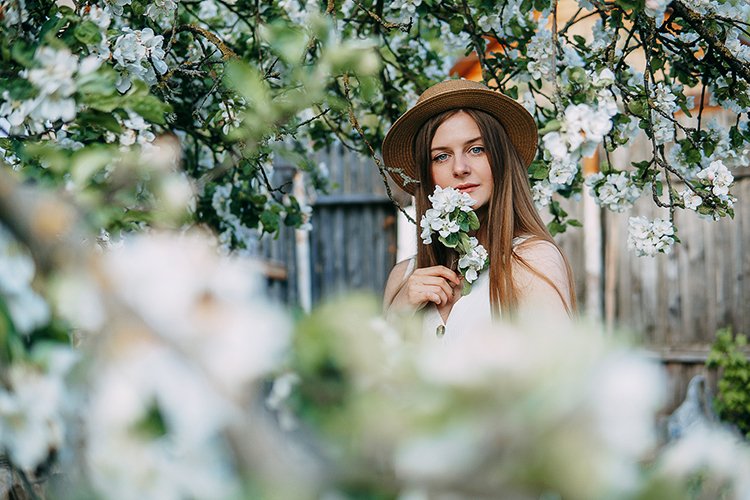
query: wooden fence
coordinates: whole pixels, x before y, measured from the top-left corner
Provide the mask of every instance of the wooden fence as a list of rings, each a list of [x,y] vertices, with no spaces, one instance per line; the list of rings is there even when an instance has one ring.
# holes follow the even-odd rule
[[[388,197],[377,169],[372,161],[339,145],[316,155],[316,161],[326,165],[332,187],[329,193],[308,200],[313,207],[312,230],[305,232],[283,227],[277,240],[267,237],[262,242],[262,255],[276,272],[271,274],[269,289],[272,295],[293,306],[303,302],[299,291],[308,285],[312,304],[348,291],[359,290],[382,294],[388,274],[395,263],[396,249],[396,209]],[[282,167],[277,169],[275,183],[280,184],[292,181],[293,172]],[[299,283],[300,266],[308,266],[309,285]],[[307,258],[300,259],[299,248],[308,248]]]
[[[750,188],[750,177],[740,171],[732,191],[739,200],[735,206],[735,218],[716,221],[701,219],[694,212],[678,210],[674,217],[681,243],[675,246],[672,254],[638,258],[626,248],[628,215],[607,213],[605,217],[605,266],[614,271],[605,275],[605,288],[610,291],[605,297],[605,307],[610,309],[616,323],[639,335],[643,344],[659,355],[669,372],[673,385],[671,407],[684,395],[689,380],[694,374],[706,372],[703,366],[718,329],[730,326],[734,332],[750,333]],[[647,199],[639,201],[631,215],[643,215],[651,219],[665,214]]]

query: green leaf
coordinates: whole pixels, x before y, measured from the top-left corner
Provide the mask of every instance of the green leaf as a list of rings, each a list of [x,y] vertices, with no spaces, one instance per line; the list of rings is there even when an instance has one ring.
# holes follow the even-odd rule
[[[90,126],[91,125],[100,127],[108,131],[118,134],[122,132],[122,127],[112,113],[103,112],[95,108],[79,112],[77,119],[78,124],[84,127]]]
[[[282,60],[287,63],[292,64],[300,60],[303,56],[308,46],[308,36],[305,31],[296,28],[280,20],[268,24],[260,26],[260,33],[262,37],[273,49],[274,53],[280,56]]]
[[[85,45],[95,45],[100,43],[102,39],[101,33],[97,25],[90,21],[85,21],[75,27],[74,32],[75,38]]]
[[[154,96],[146,96],[137,98],[129,103],[131,108],[145,119],[150,122],[162,125],[166,123],[166,113],[170,112],[172,108],[169,104],[162,101]]]
[[[84,94],[81,99],[80,102],[95,110],[107,113],[111,112],[118,108],[123,106],[123,100],[121,96],[117,95],[98,95],[94,94],[88,95]]]
[[[112,161],[112,151],[109,147],[103,146],[92,146],[80,150],[73,154],[72,161],[71,176],[74,183],[79,186],[84,186],[89,183],[92,178]]]
[[[550,168],[550,164],[542,160],[534,160],[529,166],[529,173],[533,179],[538,180],[543,180],[547,178],[549,174]]]
[[[473,211],[467,212],[469,219],[469,227],[471,231],[479,230],[480,224],[477,214],[472,210]]]
[[[260,215],[260,220],[263,225],[264,231],[271,233],[276,233],[279,229],[279,224],[280,218],[279,214],[271,211],[263,211]]]
[[[454,15],[449,22],[450,31],[455,35],[461,33],[465,26],[465,20],[463,16],[459,15]]]
[[[59,44],[60,42],[56,37],[59,30],[69,22],[71,21],[71,16],[66,16],[64,15],[60,17],[54,16],[49,18],[42,26],[37,36],[39,40],[43,40],[50,45]]]
[[[459,235],[459,242],[456,247],[460,255],[461,254],[465,254],[469,252],[470,248],[470,237],[465,232],[455,233]]]
[[[566,225],[555,220],[549,222],[547,226],[552,236],[566,232],[567,227]]]
[[[455,248],[458,244],[460,240],[460,237],[458,233],[452,233],[445,237],[440,236],[438,239],[447,247],[450,248]]]
[[[36,45],[21,40],[17,40],[12,44],[11,51],[11,57],[19,64],[24,67],[28,68],[34,66],[34,56],[36,49]]]

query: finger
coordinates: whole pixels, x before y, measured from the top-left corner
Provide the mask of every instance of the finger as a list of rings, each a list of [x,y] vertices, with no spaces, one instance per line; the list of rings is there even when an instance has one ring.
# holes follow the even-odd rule
[[[444,292],[440,287],[436,286],[424,286],[421,291],[421,300],[425,300],[439,305],[447,302],[447,297]]]
[[[460,283],[460,278],[458,274],[448,268],[444,266],[434,266],[426,268],[421,268],[415,271],[411,276],[421,276],[425,277],[427,276],[440,277],[449,281],[457,285],[461,284]]]
[[[452,282],[446,279],[441,276],[424,276],[415,278],[425,285],[439,286],[444,289],[447,293],[452,294],[452,288],[456,285]]]
[[[449,299],[453,297],[455,290],[460,289],[460,284],[456,284],[441,277],[431,277],[428,279],[435,280],[430,283],[439,286],[443,289]]]
[[[460,279],[457,273],[450,269],[444,266],[434,266],[435,272],[438,275],[457,285],[461,284],[460,283]]]
[[[447,304],[449,301],[449,299],[452,295],[452,291],[451,293],[447,293],[442,287],[438,286],[436,287],[435,288],[435,292],[439,296],[440,302],[437,304],[440,305]]]

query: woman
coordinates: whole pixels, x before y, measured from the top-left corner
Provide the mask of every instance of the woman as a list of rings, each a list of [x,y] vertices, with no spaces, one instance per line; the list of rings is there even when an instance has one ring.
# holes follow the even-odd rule
[[[383,142],[383,158],[394,180],[404,189],[415,196],[418,221],[430,206],[428,198],[437,186],[454,188],[469,194],[476,202],[474,207],[481,224],[476,237],[489,253],[490,269],[482,272],[467,296],[461,297],[461,278],[455,271],[455,253],[436,241],[429,245],[419,243],[416,257],[396,264],[389,277],[384,296],[384,307],[387,313],[425,309],[425,332],[458,336],[493,318],[501,317],[520,318],[544,317],[551,320],[569,317],[575,309],[575,297],[569,265],[533,206],[526,169],[536,154],[537,130],[533,118],[519,103],[479,83],[465,80],[450,80],[434,85],[423,93],[416,104],[394,123]]]

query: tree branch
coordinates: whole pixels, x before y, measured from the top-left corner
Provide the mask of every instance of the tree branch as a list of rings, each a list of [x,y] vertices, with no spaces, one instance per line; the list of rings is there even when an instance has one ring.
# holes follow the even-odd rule
[[[675,0],[671,4],[676,13],[686,20],[691,27],[721,56],[730,67],[746,81],[750,84],[750,66],[743,62],[739,61],[713,31],[707,28],[701,15],[686,7],[682,2]]]

